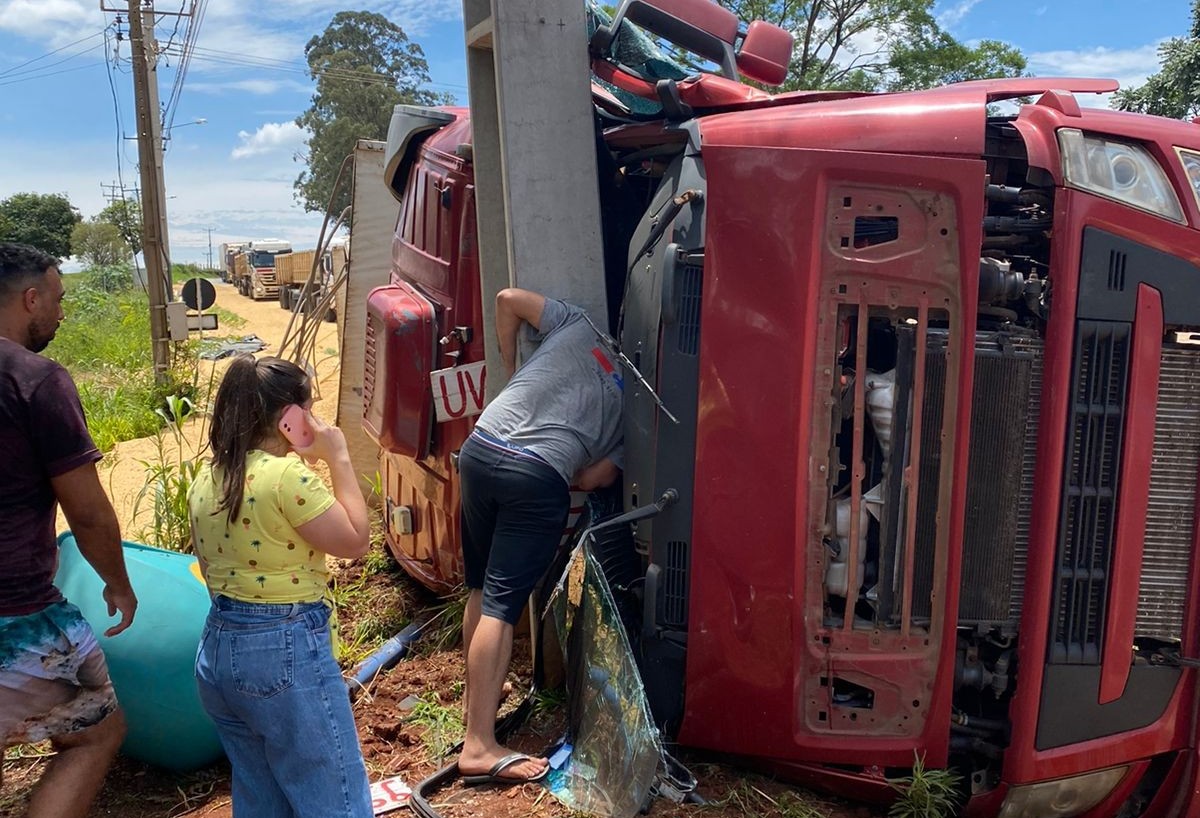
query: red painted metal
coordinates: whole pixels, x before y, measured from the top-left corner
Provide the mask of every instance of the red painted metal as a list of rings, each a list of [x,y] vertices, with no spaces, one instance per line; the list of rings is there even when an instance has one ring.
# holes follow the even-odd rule
[[[469,151],[459,149],[471,144],[470,120],[465,111],[455,110],[459,118],[430,135],[413,161],[392,247],[391,285],[414,292],[436,304],[429,357],[420,372],[480,361],[484,355],[484,336],[489,330],[483,323],[479,289],[479,267],[474,190]],[[415,528],[410,535],[394,530],[386,516],[385,537],[389,548],[403,567],[421,583],[439,592],[448,592],[461,584],[463,574],[458,527],[459,490],[450,460],[472,429],[473,417],[430,425],[427,448],[416,457],[382,450],[380,466],[389,508],[403,505],[411,509]],[[405,377],[391,377],[386,385],[389,390],[422,389],[428,384],[427,374],[416,378],[416,362],[407,362],[394,370]],[[455,341],[445,345],[435,343],[458,326],[472,328],[472,339],[465,344]]]
[[[883,793],[882,766],[910,766],[915,750],[933,767],[947,763],[949,746],[974,353],[986,104],[998,99],[1041,94],[1013,120],[1032,164],[1057,181],[1049,275],[1053,305],[1044,340],[1042,411],[1017,664],[1020,670],[1009,712],[1013,728],[996,790],[970,803],[968,815],[994,815],[1009,788],[1123,764],[1134,768],[1108,803],[1133,790],[1154,755],[1179,753],[1164,784],[1179,795],[1156,798],[1146,816],[1200,815],[1196,670],[1186,669],[1161,719],[1144,728],[1043,752],[1035,749],[1052,604],[1083,227],[1092,225],[1200,264],[1194,230],[1064,187],[1056,131],[1065,126],[1142,141],[1168,172],[1192,225],[1200,225],[1200,212],[1173,146],[1200,147],[1200,131],[1190,124],[1078,107],[1074,94],[1113,90],[1112,81],[1032,78],[966,83],[926,92],[888,95],[801,92],[774,97],[717,77],[679,83],[682,100],[698,109],[727,111],[696,120],[707,180],[704,284],[685,708],[680,743],[746,757],[791,777],[851,794]],[[922,416],[925,331],[933,315],[948,320],[950,333],[937,496],[920,497],[916,461],[905,466],[908,495],[899,629],[857,627],[852,616],[825,619],[831,404],[840,395],[835,364],[845,318],[859,315],[858,372],[864,371],[865,316],[911,315],[917,333],[913,414]],[[476,339],[459,350],[459,364],[483,357],[470,164],[456,148],[471,140],[466,116],[432,135],[422,155],[423,175],[399,224],[392,282],[436,303],[436,333],[471,325]],[[1101,692],[1103,702],[1119,696],[1127,679],[1151,442],[1162,305],[1147,293],[1138,301],[1134,355]],[[419,530],[410,541],[389,531],[389,542],[424,583],[441,588],[461,574],[457,545],[457,486],[448,459],[470,430],[470,420],[436,425],[424,457],[382,457],[389,500],[413,506]],[[915,510],[936,503],[932,622],[913,621]],[[914,214],[894,242],[862,248],[841,244],[868,202]],[[855,384],[849,585],[858,585],[859,512],[862,507],[864,396]],[[1192,560],[1181,653],[1200,657],[1200,564]],[[657,122],[610,131],[610,144],[628,149],[687,138]],[[842,707],[831,695],[834,679],[872,689],[873,707]],[[598,62],[598,75],[620,87],[656,99],[653,83]],[[455,204],[453,213],[435,213],[446,189]],[[918,422],[911,430],[914,452],[924,448]]]
[[[681,101],[695,108],[733,107],[747,102],[771,100],[771,96],[765,91],[713,74],[702,74],[676,83]],[[656,81],[644,79],[607,62],[598,62],[593,64],[595,75],[619,88],[647,99],[658,100]]]
[[[429,378],[434,350],[436,323],[432,304],[405,282],[374,289],[367,298],[375,386],[364,406],[364,428],[381,447],[391,453],[419,459],[428,454],[433,414],[433,408]],[[402,366],[412,368],[413,376],[398,383],[388,379],[385,373]]]
[[[1164,328],[1161,293],[1147,284],[1139,284],[1136,304],[1121,460],[1121,468],[1108,601],[1106,630],[1102,652],[1099,703],[1105,704],[1119,699],[1124,692],[1133,656],[1133,640],[1138,607],[1139,586],[1142,570],[1143,543],[1149,497],[1158,397],[1159,375]]]
[[[869,755],[879,765],[909,765],[916,749],[933,765],[944,764],[948,750],[956,594],[965,482],[952,479],[966,469],[972,363],[976,279],[957,272],[975,267],[981,238],[983,162],[914,157],[900,165],[891,156],[783,148],[754,150],[715,144],[702,129],[708,180],[708,241],[700,359],[700,403],[695,492],[706,499],[695,511],[686,708],[679,740],[690,745],[777,760],[854,764]],[[839,313],[865,304],[916,310],[926,298],[950,320],[952,335],[938,498],[940,517],[935,587],[951,589],[936,599],[933,625],[905,636],[892,632],[827,627],[822,612],[829,437],[828,402],[833,394]],[[876,203],[906,213],[897,242],[864,248],[850,246],[855,214],[874,213]],[[828,705],[832,678],[867,686],[874,691],[874,708],[858,711]],[[762,190],[787,188],[808,191],[797,197],[765,197]]]
[[[1194,669],[1184,669],[1181,681],[1162,716],[1155,723],[1143,728],[1051,750],[1037,750],[1035,745],[1051,617],[1061,489],[1069,405],[1075,319],[1082,230],[1088,224],[1200,263],[1200,257],[1183,249],[1195,245],[1186,227],[1073,190],[1058,190],[1055,205],[1055,236],[1050,259],[1055,283],[1054,302],[1044,345],[1042,408],[1024,604],[1018,655],[1021,677],[1011,704],[1012,735],[1001,778],[1012,785],[1070,776],[1193,746],[1192,727],[1196,712]],[[1183,651],[1196,650],[1197,631],[1192,621],[1199,614],[1194,594],[1189,594]],[[1196,589],[1196,566],[1193,560],[1192,587]]]

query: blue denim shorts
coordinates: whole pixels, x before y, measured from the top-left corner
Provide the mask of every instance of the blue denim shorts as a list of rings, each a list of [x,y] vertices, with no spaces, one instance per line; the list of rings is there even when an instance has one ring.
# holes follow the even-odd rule
[[[333,815],[367,818],[372,815],[369,787],[345,683],[331,652],[328,607],[322,602],[283,604],[250,603],[216,595],[205,626],[196,660],[196,676],[202,704],[214,723],[232,766],[232,795],[235,814],[266,818],[325,818]]]
[[[497,446],[487,445],[470,436],[460,451],[461,520],[465,581],[466,587],[483,590],[482,613],[515,625],[532,590],[550,565],[561,540],[570,505],[569,487],[555,469],[535,456]]]

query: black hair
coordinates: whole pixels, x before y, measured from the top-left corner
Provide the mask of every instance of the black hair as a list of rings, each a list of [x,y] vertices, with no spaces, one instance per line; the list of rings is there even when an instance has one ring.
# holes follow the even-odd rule
[[[12,242],[0,242],[0,301],[5,301],[12,296],[32,286],[38,285],[50,268],[59,268],[61,263],[59,259],[30,245]]]
[[[244,354],[234,358],[224,376],[215,398],[210,436],[213,468],[222,472],[221,500],[216,511],[227,511],[229,524],[233,524],[243,499],[247,453],[275,432],[281,412],[290,404],[305,405],[311,397],[311,388],[308,374],[296,364],[276,357],[266,357],[256,360],[252,355]]]

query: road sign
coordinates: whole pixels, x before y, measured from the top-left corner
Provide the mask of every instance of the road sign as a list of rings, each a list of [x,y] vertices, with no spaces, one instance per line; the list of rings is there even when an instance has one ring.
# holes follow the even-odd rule
[[[216,295],[215,288],[211,282],[206,279],[198,278],[190,278],[183,284],[181,296],[183,302],[191,309],[201,311],[209,309],[215,302]]]

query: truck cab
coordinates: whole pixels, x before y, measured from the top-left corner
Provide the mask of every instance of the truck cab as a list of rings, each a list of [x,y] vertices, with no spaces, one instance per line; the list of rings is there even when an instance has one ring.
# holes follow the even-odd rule
[[[680,500],[630,533],[639,576],[620,580],[638,623],[629,632],[656,722],[679,744],[713,751],[852,798],[889,799],[886,777],[922,761],[961,772],[965,814],[981,816],[1179,816],[1200,812],[1195,740],[1200,439],[1200,209],[1200,133],[1194,124],[1086,107],[1088,95],[1115,90],[1112,80],[1027,78],[971,82],[905,93],[800,92],[772,95],[739,80],[774,81],[790,49],[766,24],[730,25],[712,3],[627,1],[592,39],[602,207],[611,329],[676,423],[644,387],[627,388],[622,506],[636,509],[673,488]],[[445,591],[461,581],[454,457],[481,405],[485,379],[479,285],[468,112],[402,108],[392,117],[387,180],[401,203],[390,284],[369,296],[364,426],[380,444],[389,549],[424,584]],[[651,34],[712,55],[718,72],[692,75],[651,54]]]
[[[235,270],[235,281],[240,293],[255,300],[274,299],[279,297],[279,285],[275,275],[275,256],[291,252],[291,246],[289,242],[277,239],[251,240],[238,255],[239,262]]]

